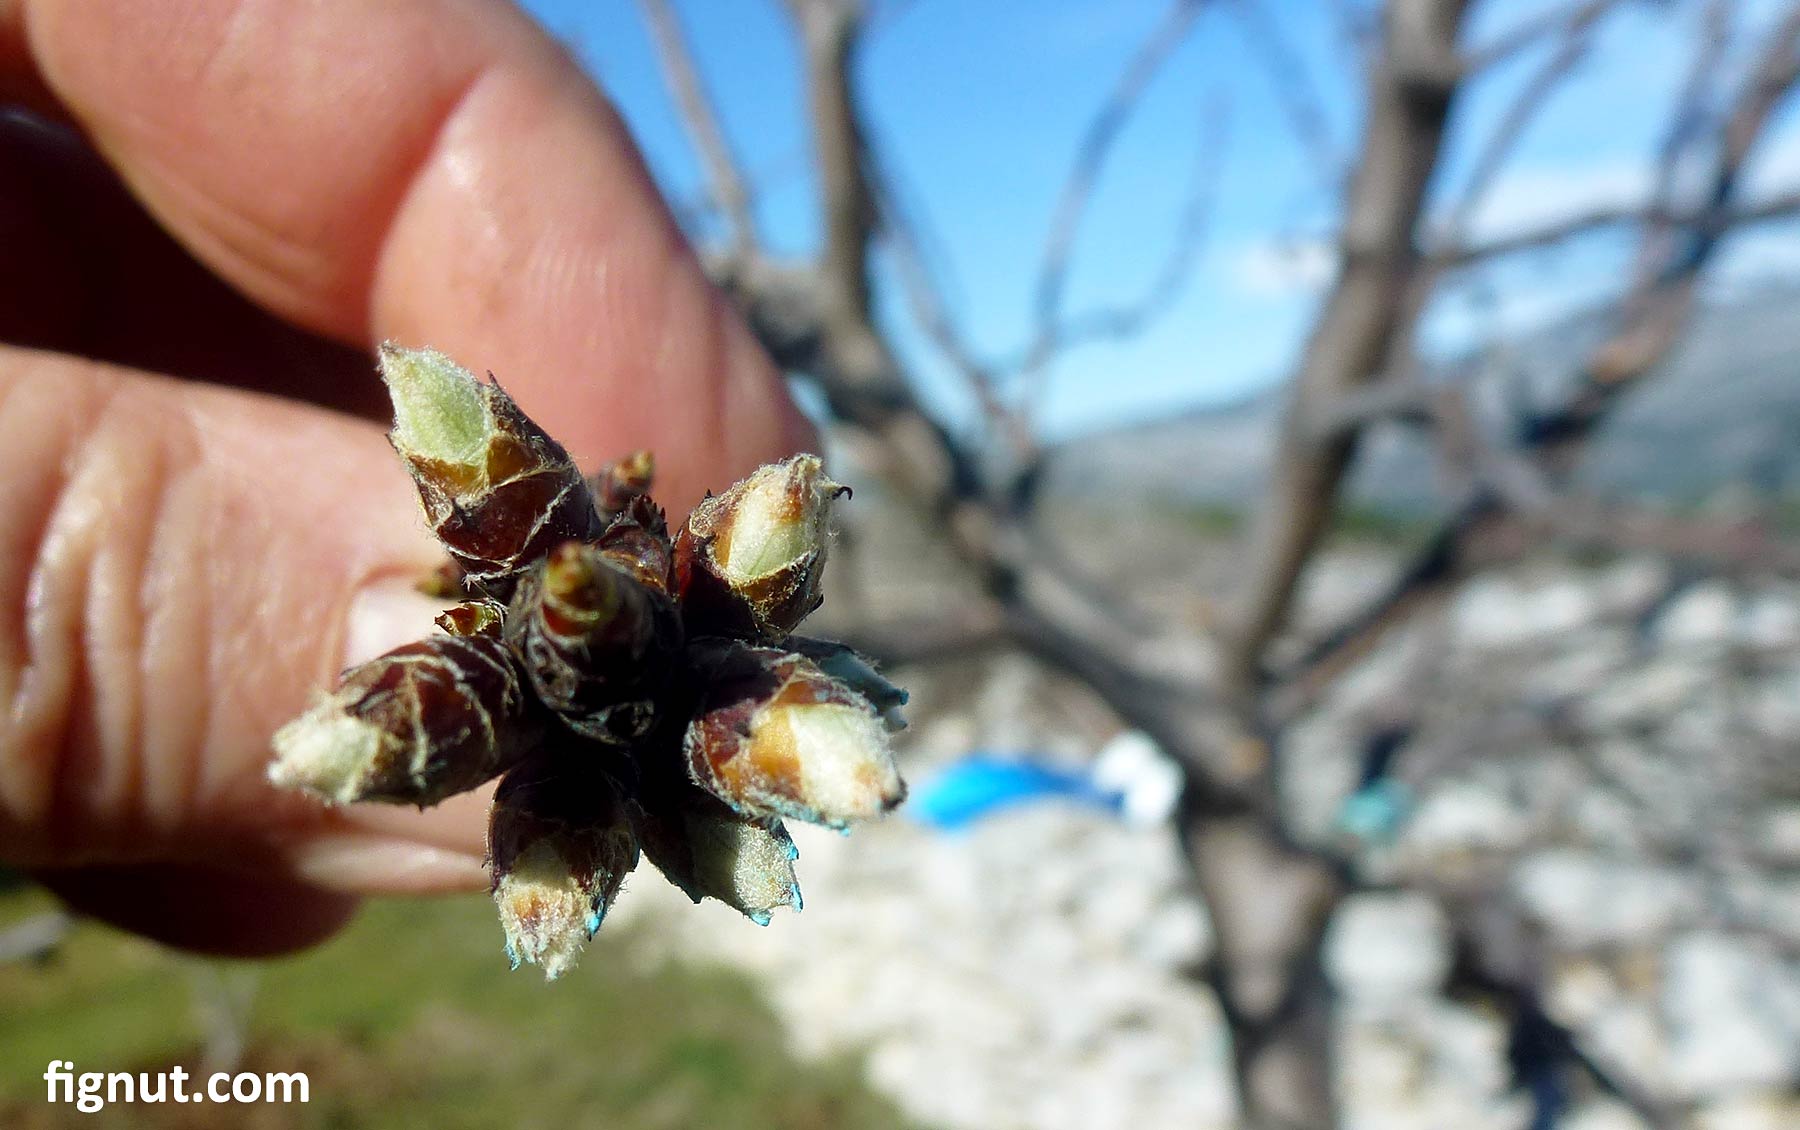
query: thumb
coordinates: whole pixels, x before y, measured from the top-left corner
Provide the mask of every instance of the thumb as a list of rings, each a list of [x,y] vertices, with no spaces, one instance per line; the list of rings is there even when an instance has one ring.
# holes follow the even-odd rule
[[[464,797],[426,813],[380,808],[333,810],[271,788],[264,777],[271,735],[344,665],[347,647],[373,652],[429,630],[429,613],[403,584],[437,559],[409,484],[376,426],[259,395],[179,382],[50,354],[0,347],[0,563],[0,860],[32,868],[84,868],[121,875],[151,865],[231,870],[285,890],[301,884],[354,892],[462,889],[480,886],[485,797]]]

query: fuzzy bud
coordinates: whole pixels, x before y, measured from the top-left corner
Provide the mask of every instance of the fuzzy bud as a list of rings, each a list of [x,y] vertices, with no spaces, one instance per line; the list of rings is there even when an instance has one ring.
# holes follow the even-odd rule
[[[388,343],[380,348],[380,367],[395,406],[395,425],[389,437],[414,478],[428,523],[472,587],[504,601],[510,595],[519,577],[555,545],[568,539],[596,537],[602,528],[591,491],[565,450],[532,422],[497,384],[481,382],[439,352],[407,349]]]
[[[625,878],[638,862],[638,847],[617,788],[605,775],[589,769],[549,766],[540,757],[509,772],[497,790],[490,816],[489,851],[493,893],[506,939],[506,952],[515,969],[522,961],[542,966],[546,980],[554,980],[575,964],[583,948],[600,927]]]
[[[597,541],[598,546],[610,560],[627,570],[637,581],[665,597],[670,596],[670,577],[672,569],[672,545],[663,511],[645,495],[628,501],[622,511],[617,514]]]
[[[345,672],[337,689],[275,733],[269,777],[276,785],[304,790],[332,803],[374,800],[426,806],[483,783],[512,766],[534,747],[542,732],[541,715],[532,708],[502,640],[492,629],[471,636],[435,636],[404,646]]]
[[[865,698],[876,710],[889,732],[897,732],[907,726],[901,710],[909,701],[908,692],[891,682],[878,671],[873,660],[845,644],[792,635],[782,645],[811,660],[823,671]]]
[[[439,614],[434,621],[438,627],[450,635],[463,637],[485,635],[498,635],[504,626],[505,607],[497,602],[488,600],[477,600],[460,603]]]
[[[602,468],[587,480],[603,521],[608,521],[625,512],[633,501],[648,495],[653,484],[654,474],[654,458],[649,450],[637,450]]]
[[[901,802],[906,792],[889,747],[888,733],[872,703],[803,656],[775,649],[709,641],[693,649],[696,666],[707,673],[708,691],[684,738],[684,752],[692,779],[743,815],[759,818],[786,817],[838,828],[881,815]]]
[[[675,541],[675,585],[692,632],[779,641],[821,604],[830,504],[848,490],[825,476],[817,456],[801,455],[762,467],[720,495],[706,498],[691,512]]]
[[[697,903],[709,896],[737,910],[759,925],[768,925],[775,909],[788,906],[798,912],[803,905],[795,867],[799,852],[779,820],[758,820],[738,813],[682,776],[663,774],[669,779],[641,782],[632,809],[633,825],[645,854],[670,881]]]
[[[644,735],[655,721],[654,698],[675,661],[682,638],[672,602],[596,546],[571,541],[558,547],[519,587],[507,618],[506,637],[518,656],[536,695],[578,733],[613,744],[625,744]]]

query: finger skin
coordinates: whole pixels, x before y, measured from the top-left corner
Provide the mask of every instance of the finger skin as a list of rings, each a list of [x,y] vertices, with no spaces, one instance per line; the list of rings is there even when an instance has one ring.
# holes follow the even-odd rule
[[[679,234],[618,118],[568,55],[511,5],[473,0],[384,0],[378,3],[239,0],[95,5],[38,0],[0,7],[0,40],[24,43],[28,64],[156,216],[203,261],[262,305],[311,329],[363,346],[385,338],[443,349],[475,368],[491,370],[589,466],[635,446],[654,447],[665,470],[663,497],[679,513],[702,493],[811,440],[767,358],[707,281]]]
[[[203,954],[234,957],[272,957],[305,948],[334,935],[353,916],[358,900],[292,881],[257,878],[200,866],[165,865],[141,867],[98,867],[40,872],[34,877],[75,912],[176,947]]]
[[[265,312],[215,276],[163,231],[74,131],[22,115],[0,114],[0,243],[7,269],[0,271],[0,341],[62,352],[132,367],[289,395],[378,419],[387,419],[389,405],[366,352],[308,333]]]
[[[410,487],[376,425],[263,396],[139,375],[55,355],[0,347],[0,479],[9,489],[0,524],[0,859],[43,868],[183,859],[329,881],[306,867],[309,844],[322,839],[365,836],[373,846],[409,839],[480,860],[482,815],[476,798],[429,813],[360,807],[337,811],[274,789],[263,779],[271,734],[334,676],[343,655],[346,617],[357,592],[382,577],[412,575],[437,559]],[[433,890],[447,881],[422,874],[398,885]],[[378,877],[361,873],[343,885],[381,890]],[[473,864],[447,884],[467,887],[479,877]]]

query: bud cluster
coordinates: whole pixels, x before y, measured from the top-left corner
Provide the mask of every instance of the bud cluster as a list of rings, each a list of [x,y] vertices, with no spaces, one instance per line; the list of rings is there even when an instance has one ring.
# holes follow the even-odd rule
[[[468,598],[439,617],[441,632],[343,672],[335,689],[275,734],[270,780],[338,804],[365,801],[429,805],[498,777],[487,840],[493,890],[512,962],[535,962],[553,979],[574,963],[642,854],[694,901],[714,897],[763,925],[778,907],[802,907],[786,818],[843,828],[891,810],[906,794],[888,742],[907,696],[849,647],[790,634],[820,602],[831,505],[848,491],[825,476],[819,458],[805,454],[765,467],[698,506],[674,533],[649,494],[654,470],[649,452],[634,453],[588,478],[495,382],[482,382],[439,353],[385,345],[379,359],[397,414],[390,440],[417,484],[425,517],[451,558],[431,586]]]

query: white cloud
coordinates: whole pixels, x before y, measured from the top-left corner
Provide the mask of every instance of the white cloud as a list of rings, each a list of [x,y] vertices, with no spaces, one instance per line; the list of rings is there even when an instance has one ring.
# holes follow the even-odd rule
[[[1471,239],[1483,241],[1536,228],[1556,220],[1607,207],[1639,205],[1649,197],[1653,169],[1648,161],[1618,159],[1582,166],[1531,166],[1502,174],[1485,197],[1471,224]],[[1774,192],[1788,190],[1800,182],[1800,129],[1788,129],[1778,134],[1751,157],[1741,196],[1750,201]],[[1693,178],[1704,174],[1708,153],[1683,172]],[[1677,198],[1690,197],[1699,186],[1678,185]]]
[[[1650,171],[1642,162],[1621,160],[1573,167],[1536,166],[1501,174],[1483,199],[1470,223],[1470,239],[1484,241],[1536,228],[1550,222],[1603,207],[1633,205],[1646,199],[1650,189]]]
[[[1269,239],[1243,245],[1232,258],[1233,278],[1242,293],[1261,298],[1283,298],[1316,292],[1331,280],[1336,269],[1336,250],[1322,240]]]
[[[1648,162],[1620,158],[1583,165],[1534,165],[1503,173],[1488,192],[1470,225],[1469,240],[1483,242],[1533,230],[1556,221],[1606,207],[1633,207],[1648,199],[1653,171]],[[1314,294],[1331,280],[1336,268],[1335,249],[1324,239],[1268,238],[1245,242],[1231,258],[1233,281],[1242,293],[1267,300]],[[1715,273],[1739,281],[1751,276],[1800,275],[1800,234],[1748,231],[1737,237]],[[1748,201],[1800,185],[1800,126],[1776,135],[1752,160],[1741,196]],[[1558,310],[1566,310],[1572,293],[1590,301],[1591,279],[1580,286],[1548,288],[1539,293],[1514,296],[1516,315],[1507,317],[1508,324],[1527,324]]]

